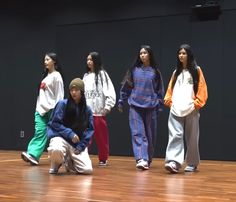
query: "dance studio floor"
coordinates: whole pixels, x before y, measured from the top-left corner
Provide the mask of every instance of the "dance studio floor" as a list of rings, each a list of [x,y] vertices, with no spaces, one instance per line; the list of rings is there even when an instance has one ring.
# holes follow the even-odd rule
[[[67,173],[63,167],[60,170],[58,175],[52,175],[48,174],[49,166],[49,162],[47,158],[47,153],[43,154],[39,166],[31,166],[20,159],[20,151],[6,151],[0,150],[0,202],[14,201],[35,202],[69,202],[71,201],[84,202],[160,202],[227,202],[236,201],[236,162],[222,161],[210,161],[202,160],[198,172],[192,173],[185,173],[181,170],[179,174],[170,174],[164,170],[164,159],[155,158],[149,171],[142,171],[135,169],[134,157],[110,156],[108,167],[97,167],[97,156],[91,156],[94,168],[94,174],[89,176]]]

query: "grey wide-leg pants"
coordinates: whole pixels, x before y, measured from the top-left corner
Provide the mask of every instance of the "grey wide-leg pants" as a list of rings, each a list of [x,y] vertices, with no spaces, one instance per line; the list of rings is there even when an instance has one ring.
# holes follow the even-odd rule
[[[166,153],[165,162],[174,161],[178,163],[179,167],[183,164],[184,160],[185,151],[184,142],[184,138],[185,136],[186,146],[186,161],[187,165],[192,165],[196,166],[200,163],[199,147],[198,142],[199,144],[199,121],[200,115],[198,110],[195,110],[188,115],[184,117],[178,117],[173,114],[170,112],[168,121],[169,137]]]

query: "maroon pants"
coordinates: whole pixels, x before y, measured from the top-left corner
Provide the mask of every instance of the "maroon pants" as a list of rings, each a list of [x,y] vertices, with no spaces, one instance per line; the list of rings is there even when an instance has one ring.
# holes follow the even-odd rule
[[[94,135],[98,150],[98,155],[99,161],[105,161],[108,159],[109,153],[109,138],[108,129],[107,125],[106,118],[105,116],[93,116],[94,120]]]

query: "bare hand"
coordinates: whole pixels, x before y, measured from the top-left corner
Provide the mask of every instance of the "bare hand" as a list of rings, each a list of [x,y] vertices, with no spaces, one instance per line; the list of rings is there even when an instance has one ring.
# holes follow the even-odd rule
[[[118,110],[121,114],[123,111],[123,107],[119,106],[118,105]]]
[[[72,137],[72,142],[74,143],[78,143],[80,140],[78,135],[74,135],[73,139]]]
[[[110,110],[106,109],[104,109],[104,114],[105,116],[110,113]]]
[[[77,149],[75,149],[74,152],[74,154],[78,155],[79,153],[80,155],[80,151]]]

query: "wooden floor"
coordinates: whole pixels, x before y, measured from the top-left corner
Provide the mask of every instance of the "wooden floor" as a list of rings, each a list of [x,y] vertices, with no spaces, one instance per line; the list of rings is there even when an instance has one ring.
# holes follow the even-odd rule
[[[202,161],[198,172],[194,173],[185,173],[182,171],[178,174],[169,174],[163,169],[164,159],[155,159],[150,170],[146,171],[142,171],[136,170],[133,157],[120,157],[112,156],[109,160],[109,166],[101,168],[97,167],[97,156],[91,156],[93,162],[94,170],[93,175],[88,176],[71,174],[66,173],[63,167],[58,175],[48,175],[49,164],[46,153],[43,155],[39,166],[31,166],[20,160],[20,151],[0,151],[0,202],[6,202],[11,201],[54,202],[74,201],[105,202],[117,201],[120,202],[138,201],[147,202],[157,201],[166,202],[191,202],[189,201],[197,202],[201,201],[212,202],[223,202],[236,201],[236,162],[208,161]]]

